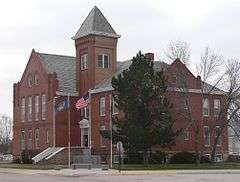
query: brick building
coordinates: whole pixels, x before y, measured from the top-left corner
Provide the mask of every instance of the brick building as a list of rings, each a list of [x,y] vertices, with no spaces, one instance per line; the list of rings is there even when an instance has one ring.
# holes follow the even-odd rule
[[[131,61],[117,61],[117,43],[120,36],[114,30],[98,8],[94,7],[89,14],[74,37],[76,53],[76,57],[40,53],[32,50],[29,60],[22,77],[19,82],[14,84],[14,99],[13,154],[18,157],[22,150],[30,150],[37,154],[41,152],[45,155],[39,158],[52,156],[65,150],[68,145],[68,139],[70,136],[71,147],[80,150],[85,148],[90,148],[92,153],[105,152],[110,153],[110,142],[100,136],[100,129],[109,129],[110,119],[110,108],[113,89],[111,86],[111,81],[112,77],[117,75],[130,66]],[[200,150],[203,155],[210,154],[211,146],[214,139],[214,132],[210,132],[210,128],[215,124],[215,110],[220,108],[223,97],[221,93],[217,92],[205,96],[204,105],[200,91],[201,78],[193,75],[179,59],[169,65],[163,62],[155,61],[154,68],[157,70],[164,69],[172,82],[176,79],[176,70],[186,72],[190,93],[189,101],[195,117],[202,121],[201,130]],[[177,128],[185,128],[185,135],[177,139],[176,145],[169,152],[187,151],[194,152],[193,137],[193,133],[184,120],[174,109],[172,112]],[[91,103],[88,108],[82,109],[81,112],[76,110],[75,105],[76,101],[88,92],[89,91],[91,99]],[[181,107],[183,101],[180,93],[173,90],[167,93],[175,108]],[[227,153],[228,149],[227,134],[226,130],[221,137],[221,142],[218,147],[217,151],[220,157]],[[59,113],[55,108],[65,102],[69,95],[70,101],[70,109],[62,109]],[[146,55],[154,61],[154,56],[151,52]],[[117,109],[113,108],[113,114],[118,114]],[[70,122],[68,122],[68,116],[70,116]]]

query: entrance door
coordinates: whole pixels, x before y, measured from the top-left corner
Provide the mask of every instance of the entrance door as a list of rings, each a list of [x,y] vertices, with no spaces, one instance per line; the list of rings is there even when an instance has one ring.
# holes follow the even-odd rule
[[[84,147],[88,147],[89,145],[89,128],[82,128],[81,131],[81,146]]]

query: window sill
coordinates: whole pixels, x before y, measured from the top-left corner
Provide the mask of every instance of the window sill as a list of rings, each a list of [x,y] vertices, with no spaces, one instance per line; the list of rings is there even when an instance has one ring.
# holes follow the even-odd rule
[[[210,145],[204,145],[204,147],[210,147]]]
[[[87,68],[83,69],[80,70],[83,71],[88,70],[88,68]]]

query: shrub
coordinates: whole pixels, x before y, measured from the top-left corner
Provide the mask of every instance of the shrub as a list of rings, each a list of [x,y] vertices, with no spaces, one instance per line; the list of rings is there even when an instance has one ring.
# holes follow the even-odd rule
[[[23,152],[22,150],[21,157],[21,162],[24,164],[32,164],[33,163],[32,158],[32,156],[30,152],[26,150],[24,150]]]
[[[16,164],[20,164],[21,163],[21,159],[18,157],[17,157],[13,159],[12,163]]]
[[[159,152],[157,153],[153,153],[151,154],[151,158],[150,162],[153,164],[161,164],[166,163],[166,158],[167,154],[163,152]]]
[[[201,156],[200,163],[210,163],[211,162],[209,158],[210,157],[205,156]]]
[[[195,159],[196,159],[195,155],[193,153],[185,152],[180,152],[178,153],[177,153],[171,157],[170,162],[170,163],[175,164],[190,164],[195,163]]]
[[[141,153],[128,153],[127,157],[124,161],[124,163],[129,164],[143,164],[143,154]]]

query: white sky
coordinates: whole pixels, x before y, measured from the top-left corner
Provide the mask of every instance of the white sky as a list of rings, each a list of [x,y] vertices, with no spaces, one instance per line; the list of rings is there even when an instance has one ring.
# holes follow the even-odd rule
[[[80,0],[9,0],[5,1],[1,0],[0,7],[0,113],[12,116],[12,99],[13,83],[19,81],[29,58],[32,48],[40,52],[71,55],[75,55],[74,42],[71,38],[76,32],[94,5],[98,6],[118,34],[122,35],[118,44],[118,61],[126,60],[132,58],[140,49],[144,52],[154,52],[157,59],[162,58],[164,50],[170,41],[180,40],[189,42],[191,46],[191,68],[194,68],[205,46],[209,46],[217,52],[221,53],[226,58],[232,57],[235,58],[240,58],[240,49],[239,45],[240,39],[240,25],[239,21],[240,17],[240,0],[119,0],[90,0],[88,1]]]

